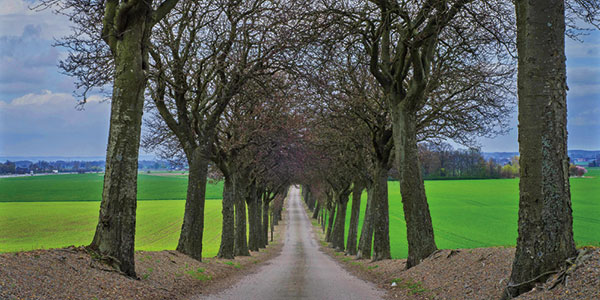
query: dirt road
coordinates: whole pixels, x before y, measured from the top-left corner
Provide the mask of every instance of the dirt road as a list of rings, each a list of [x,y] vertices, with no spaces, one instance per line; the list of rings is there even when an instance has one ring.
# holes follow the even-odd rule
[[[313,239],[312,226],[302,206],[299,189],[292,188],[286,201],[286,209],[288,213],[286,236],[281,254],[266,265],[259,269],[257,273],[249,275],[229,289],[202,299],[359,299],[380,299],[385,293],[372,285],[351,275],[341,267],[330,257],[319,251],[318,242]]]

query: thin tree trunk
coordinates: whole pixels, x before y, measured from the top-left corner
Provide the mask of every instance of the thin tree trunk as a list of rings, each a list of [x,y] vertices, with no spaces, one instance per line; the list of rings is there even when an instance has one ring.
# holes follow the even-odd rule
[[[400,187],[407,230],[408,251],[407,268],[411,268],[419,263],[437,250],[434,238],[434,233],[423,181],[419,164],[416,129],[417,120],[416,113],[405,108],[395,106],[392,114],[396,160],[396,164],[400,175]]]
[[[248,233],[248,247],[250,251],[258,251],[259,247],[257,238],[257,234],[258,230],[256,222],[256,217],[258,204],[256,199],[254,195],[255,193],[255,188],[251,187],[246,200],[247,205],[248,209],[248,224],[249,228]]]
[[[352,203],[349,230],[346,248],[346,253],[350,255],[357,255],[357,236],[360,208],[361,197],[363,188],[360,184],[355,183],[353,188],[352,195]]]
[[[221,258],[232,259],[234,258],[234,198],[235,200],[234,194],[233,183],[230,176],[226,176],[224,182],[223,194],[222,209],[222,214],[223,218],[222,223],[222,233],[220,249],[217,257]]]
[[[373,190],[372,186],[367,186],[367,202],[366,206],[365,215],[363,219],[363,224],[360,237],[357,254],[357,259],[367,259],[371,257],[373,233]]]
[[[341,193],[337,195],[337,203],[338,207],[331,239],[332,245],[335,250],[340,251],[344,251],[345,247],[344,243],[346,214],[347,209],[348,197],[348,193]]]
[[[235,203],[235,227],[234,250],[234,256],[250,256],[247,242],[246,225],[246,195],[248,187],[246,179],[241,174],[237,174],[234,178]]]
[[[106,167],[98,222],[94,237],[89,248],[101,255],[112,260],[110,265],[131,277],[136,277],[135,269],[134,251],[136,216],[138,157],[145,88],[147,81],[145,74],[147,67],[144,62],[147,61],[148,53],[144,46],[147,42],[149,32],[146,31],[145,17],[132,18],[127,31],[122,34],[115,52],[115,75],[111,106],[111,115],[106,158]],[[144,5],[140,12],[142,16],[148,8]]]
[[[262,211],[262,194],[264,194],[260,191],[257,191],[255,198],[256,204],[256,210],[255,221],[257,228],[256,233],[256,237],[259,250],[261,248],[265,248],[266,246],[266,241],[262,238],[264,237],[263,232]]]
[[[536,283],[545,281],[550,275],[541,275],[566,267],[566,260],[576,255],[572,226],[572,213],[568,172],[569,164],[567,153],[567,135],[565,43],[565,28],[564,1],[552,0],[536,0],[524,1],[520,0],[516,2],[517,19],[519,128],[520,172],[520,193],[517,248],[508,287],[503,294],[504,299],[511,298],[530,290]]]
[[[269,241],[269,195],[265,194],[263,198],[262,207],[262,223],[264,246],[268,245]]]
[[[204,220],[205,194],[207,178],[208,161],[202,152],[202,148],[198,147],[193,150],[188,157],[189,170],[187,194],[185,208],[183,224],[177,248],[178,251],[200,261],[202,257],[202,243]]]
[[[325,205],[323,205],[321,215],[321,217],[320,215],[322,231],[324,234],[325,230],[325,220],[326,212],[327,212],[325,207],[327,206]]]
[[[328,213],[328,222],[325,239],[326,242],[331,242],[331,235],[334,221],[336,210],[336,205],[337,204],[329,202],[331,203],[331,206]]]
[[[391,259],[389,229],[389,212],[388,199],[387,168],[383,166],[383,163],[377,163],[375,173],[373,187],[373,196],[372,200],[373,208],[373,230],[374,234],[373,253],[372,261],[387,259]]]

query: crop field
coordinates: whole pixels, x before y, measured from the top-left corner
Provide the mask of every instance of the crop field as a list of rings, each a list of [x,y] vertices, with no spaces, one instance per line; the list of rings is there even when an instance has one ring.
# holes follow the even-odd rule
[[[102,184],[102,174],[74,174],[9,178],[0,178],[0,252],[16,251],[88,244],[92,239],[98,216]],[[517,234],[518,179],[497,179],[493,180],[467,180],[425,181],[438,248],[469,248],[499,246],[514,246]],[[141,250],[157,250],[172,249],[176,247],[183,216],[187,178],[183,175],[158,176],[140,173],[136,249]],[[575,238],[578,245],[600,245],[600,168],[591,168],[584,178],[571,178]],[[204,242],[204,256],[216,256],[220,240],[222,183],[208,184],[207,197],[206,208]],[[398,183],[391,181],[389,185],[390,207],[390,228],[392,255],[396,258],[407,257],[405,225]],[[366,204],[366,192],[362,197],[362,217]]]
[[[518,204],[518,179],[492,179],[488,180],[455,180],[425,181],[426,188],[437,246],[444,249],[489,247],[494,246],[515,246],[517,236]],[[588,168],[589,171],[584,178],[570,178],[574,221],[574,236],[578,246],[591,245],[600,246],[600,168]],[[390,181],[388,185],[390,213],[390,239],[392,255],[395,259],[407,257],[406,228],[398,182]],[[361,203],[361,218],[359,223],[361,227],[365,208],[367,195],[363,193]],[[349,224],[351,202],[348,203],[347,224]]]
[[[90,244],[97,222],[102,190],[103,174],[73,174],[71,175],[58,175],[6,178],[0,178],[0,252],[6,252]],[[136,233],[136,249],[151,251],[155,250],[176,249],[183,217],[187,180],[186,175],[171,175],[163,176],[140,174],[138,184],[138,201]],[[220,242],[221,222],[221,205],[222,183],[207,184],[207,193],[203,255],[212,256],[217,254]]]

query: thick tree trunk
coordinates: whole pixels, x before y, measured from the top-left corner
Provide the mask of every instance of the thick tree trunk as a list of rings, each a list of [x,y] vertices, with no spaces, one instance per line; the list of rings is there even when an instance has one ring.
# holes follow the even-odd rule
[[[223,194],[222,209],[222,214],[223,218],[222,223],[222,232],[221,243],[219,251],[217,257],[221,258],[230,259],[234,259],[234,204],[235,198],[232,179],[231,181],[230,176],[226,176],[224,182]]]
[[[331,202],[328,214],[328,223],[326,231],[325,241],[327,242],[331,242],[331,235],[334,221],[336,209],[336,204]]]
[[[332,236],[331,240],[333,248],[337,251],[344,251],[345,247],[344,243],[346,214],[347,209],[348,197],[348,193],[341,193],[337,195],[337,205],[338,207],[333,230],[332,231]]]
[[[408,251],[407,268],[411,268],[419,263],[437,250],[434,238],[434,233],[423,181],[419,164],[417,142],[416,128],[417,120],[416,113],[404,107],[395,106],[392,111],[396,163],[400,176],[400,188],[407,229]]]
[[[365,213],[363,220],[363,224],[360,237],[357,254],[357,259],[366,259],[371,257],[372,244],[373,234],[373,196],[374,192],[372,186],[367,186],[367,201]]]
[[[321,209],[321,205],[319,201],[316,201],[316,205],[314,211],[313,209],[312,219],[318,219],[319,213]]]
[[[349,230],[346,248],[346,253],[350,255],[357,255],[357,236],[360,208],[361,197],[363,188],[360,184],[355,183],[353,188],[352,195],[352,203]]]
[[[148,66],[144,63],[147,59],[148,54],[144,46],[147,42],[149,32],[146,32],[146,26],[144,12],[140,11],[141,17],[133,18],[117,44],[115,52],[115,74],[111,107],[111,113],[105,172],[102,197],[99,214],[99,218],[94,237],[89,248],[101,255],[110,259],[113,267],[132,277],[136,276],[135,270],[134,251],[136,214],[138,159],[145,87],[147,82],[145,74]]]
[[[546,273],[558,270],[566,266],[566,260],[576,255],[576,251],[572,228],[572,213],[568,169],[566,117],[566,86],[564,1],[551,0],[516,1],[517,20],[518,74],[520,172],[520,191],[517,247],[511,275],[504,297],[511,298],[530,290],[536,283],[546,280],[549,275],[541,276]]]
[[[382,163],[378,163],[376,167],[373,186],[373,196],[372,200],[373,208],[373,230],[374,234],[373,253],[372,261],[376,260],[391,259],[389,229],[389,213],[387,176],[388,170]]]
[[[201,260],[202,256],[202,243],[204,220],[205,194],[207,179],[208,160],[200,147],[196,147],[188,156],[189,171],[188,180],[188,184],[185,208],[183,224],[177,248],[178,251],[187,255],[197,260]]]
[[[247,181],[244,177],[239,174],[234,177],[235,205],[235,226],[234,249],[234,256],[250,256],[247,242],[246,225],[246,195],[248,187]]]

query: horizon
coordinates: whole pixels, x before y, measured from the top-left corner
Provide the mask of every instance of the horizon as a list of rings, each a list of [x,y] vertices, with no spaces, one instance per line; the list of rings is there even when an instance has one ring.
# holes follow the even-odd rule
[[[0,157],[16,156],[21,157],[88,157],[105,156],[108,133],[110,106],[98,93],[90,96],[83,110],[76,110],[77,100],[72,93],[75,88],[73,78],[61,74],[57,64],[67,54],[65,49],[51,46],[54,37],[60,37],[69,33],[69,22],[62,16],[53,15],[50,11],[35,12],[28,9],[36,1],[14,0],[0,0],[0,72]],[[593,151],[600,148],[600,65],[600,32],[595,30],[581,37],[582,43],[570,39],[566,40],[568,96],[568,149]],[[509,118],[509,133],[491,138],[476,138],[482,152],[518,152],[516,106],[515,111]],[[140,156],[157,156],[153,153],[140,149]],[[449,141],[456,148],[465,147]]]

